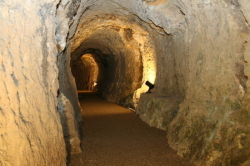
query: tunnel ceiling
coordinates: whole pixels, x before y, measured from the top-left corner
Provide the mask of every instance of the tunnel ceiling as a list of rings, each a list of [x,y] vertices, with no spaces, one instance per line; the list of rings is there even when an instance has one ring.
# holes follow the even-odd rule
[[[113,0],[109,1],[105,0],[95,0],[91,1],[83,0],[81,3],[80,10],[82,10],[78,13],[83,13],[76,16],[76,19],[81,19],[80,25],[83,20],[88,23],[87,19],[92,20],[96,19],[96,17],[100,17],[106,15],[111,15],[108,17],[113,18],[120,16],[124,16],[124,20],[127,20],[128,22],[132,21],[131,17],[135,16],[140,19],[146,22],[146,23],[153,24],[157,27],[162,27],[166,33],[170,34],[175,33],[184,28],[183,25],[185,22],[185,18],[183,18],[184,13],[186,13],[186,8],[185,10],[184,5],[174,1],[174,2],[170,1],[166,2],[162,0],[143,1],[136,1],[130,0],[126,1],[118,0]],[[80,27],[77,21],[72,23],[69,37],[71,38],[75,33],[75,29]],[[108,18],[100,20],[100,25],[105,22],[102,22]],[[120,23],[116,23],[117,26]]]
[[[71,29],[70,35],[71,41],[71,51],[73,52],[89,37],[94,33],[97,33],[98,30],[110,28],[119,33],[120,29],[124,29],[131,28],[134,35],[133,37],[137,36],[137,40],[142,35],[148,35],[150,27],[162,35],[174,33],[179,31],[182,27],[184,21],[183,18],[183,13],[173,4],[169,2],[168,3],[164,3],[160,0],[154,2],[150,1],[142,2],[144,1],[123,1],[115,0],[111,1],[101,0],[94,1],[82,1],[83,6],[82,10],[83,14],[78,18],[80,19],[79,23],[73,25]],[[95,41],[90,43],[95,43]]]

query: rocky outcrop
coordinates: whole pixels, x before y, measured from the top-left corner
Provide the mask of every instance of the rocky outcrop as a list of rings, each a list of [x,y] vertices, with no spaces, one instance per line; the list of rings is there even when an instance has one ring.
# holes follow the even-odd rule
[[[66,145],[66,149],[68,154],[68,160],[71,154],[75,154],[81,152],[80,142],[83,136],[82,131],[82,124],[81,109],[78,101],[75,82],[69,67],[69,60],[67,54],[70,49],[66,47],[68,40],[68,34],[70,26],[74,23],[75,19],[74,16],[77,12],[80,5],[81,0],[72,0],[74,1],[66,0],[62,0],[57,4],[56,21],[57,25],[56,29],[56,33],[57,49],[59,53],[57,57],[57,64],[59,69],[58,78],[59,82],[58,99],[58,110],[60,114],[61,122],[63,128],[63,132]]]
[[[61,121],[63,128],[64,137],[66,145],[66,149],[69,153],[69,155],[77,154],[78,153],[82,152],[80,145],[81,141],[80,139],[79,128],[78,123],[76,123],[74,111],[72,106],[68,99],[61,93],[58,97],[58,109],[60,116]]]
[[[137,107],[136,112],[140,117],[143,121],[147,122],[150,126],[155,127],[156,127],[163,130],[167,130],[169,123],[174,119],[178,112],[179,106],[179,105],[183,99],[183,98],[171,96],[162,96],[156,93],[145,93],[140,96],[140,99]]]

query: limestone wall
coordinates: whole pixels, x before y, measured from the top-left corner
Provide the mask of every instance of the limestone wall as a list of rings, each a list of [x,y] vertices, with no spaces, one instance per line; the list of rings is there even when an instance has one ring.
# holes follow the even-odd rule
[[[79,152],[79,127],[77,123],[81,121],[81,116],[77,119],[72,105],[75,103],[76,107],[79,113],[79,106],[76,100],[72,103],[65,98],[66,103],[57,99],[59,86],[58,77],[59,72],[57,64],[58,57],[58,53],[64,50],[69,27],[73,20],[73,16],[76,11],[79,1],[71,1],[69,4],[67,0],[58,1],[53,1],[49,0],[43,1],[8,1],[0,1],[0,16],[1,24],[0,28],[1,32],[0,43],[0,116],[0,165],[20,165],[24,166],[37,165],[66,165],[66,157],[67,155],[65,143],[71,146],[71,153]],[[58,102],[60,105],[60,112],[68,111],[64,118],[58,114]],[[67,124],[68,130],[70,127],[70,133],[65,133],[65,127],[61,124]],[[68,137],[70,134],[70,143],[68,143]]]
[[[59,87],[58,80],[58,69],[56,63],[57,59],[56,36],[55,38],[56,28],[56,21],[55,17],[57,1],[47,0],[45,1],[9,0],[0,2],[0,16],[1,24],[0,29],[1,33],[0,40],[0,165],[3,166],[11,165],[16,166],[45,165],[65,165],[66,161],[66,157],[65,142],[64,143],[62,128],[57,110],[57,92]]]
[[[70,155],[82,152],[81,151],[80,142],[82,138],[82,124],[81,109],[78,101],[75,81],[72,75],[70,65],[70,58],[67,56],[70,51],[70,47],[67,47],[68,43],[68,34],[70,27],[75,21],[74,15],[76,15],[81,1],[79,0],[63,0],[57,5],[56,20],[57,25],[56,30],[57,50],[58,48],[57,65],[59,70],[58,77],[59,82],[58,97],[58,110],[60,113],[60,117],[63,129],[64,137],[66,145],[67,155],[68,153],[67,159],[69,162]]]
[[[180,106],[177,116],[169,125],[168,136],[169,144],[174,148],[178,150],[178,154],[184,157],[188,157],[192,160],[197,162],[198,165],[239,165],[249,159],[249,145],[250,141],[249,136],[249,105],[246,101],[249,95],[248,90],[248,69],[249,67],[247,58],[250,54],[248,45],[249,41],[249,26],[245,19],[248,13],[244,13],[244,6],[249,5],[249,2],[241,3],[234,1],[205,1],[207,2],[193,1],[194,2],[184,1],[182,5],[178,5],[183,12],[187,21],[187,31],[181,36],[186,40],[184,50],[186,48],[189,61],[189,65],[188,69],[185,73],[188,77],[187,87],[184,101]]]

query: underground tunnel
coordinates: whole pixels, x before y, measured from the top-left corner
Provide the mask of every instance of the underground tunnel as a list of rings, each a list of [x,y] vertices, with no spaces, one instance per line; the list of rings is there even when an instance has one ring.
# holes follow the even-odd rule
[[[84,134],[82,114],[85,108],[80,106],[77,91],[92,91],[98,93],[106,100],[130,109],[148,125],[159,129],[165,132],[167,144],[176,151],[178,156],[189,161],[195,165],[215,166],[219,165],[246,166],[250,165],[250,98],[249,89],[250,31],[250,2],[246,0],[203,0],[140,0],[136,1],[106,0],[53,0],[39,1],[23,0],[17,1],[0,1],[0,18],[1,22],[0,53],[0,165],[66,165],[69,161],[71,155],[82,153]],[[154,86],[152,93],[148,93],[147,81],[151,82]]]
[[[96,61],[96,59],[95,55],[91,54],[85,54],[82,56],[80,56],[79,60],[74,63],[72,63],[71,67],[72,73],[75,79],[76,85],[78,91],[83,90],[87,91],[91,91],[95,92],[99,89],[97,89],[97,85],[102,85],[103,80],[105,77],[105,73],[103,64],[100,64],[102,63]]]

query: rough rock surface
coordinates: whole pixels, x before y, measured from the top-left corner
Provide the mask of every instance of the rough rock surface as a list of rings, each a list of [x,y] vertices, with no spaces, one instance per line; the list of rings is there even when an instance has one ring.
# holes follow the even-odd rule
[[[61,121],[63,128],[64,137],[66,145],[66,148],[70,155],[76,154],[82,152],[80,145],[81,141],[80,140],[80,135],[78,131],[79,127],[75,120],[75,116],[73,108],[71,104],[67,98],[61,93],[58,97],[58,109],[60,116]]]
[[[155,127],[156,127],[163,130],[167,130],[169,123],[171,122],[178,112],[180,102],[183,101],[183,98],[170,96],[163,96],[156,93],[144,93],[143,95],[142,93],[137,107],[136,112],[140,117],[143,121],[147,122],[150,126]]]
[[[57,91],[59,87],[58,82],[58,69],[56,63],[57,59],[56,36],[55,38],[56,25],[56,21],[55,17],[57,1],[47,0],[45,1],[9,0],[0,2],[0,16],[1,24],[0,29],[1,33],[0,40],[0,130],[0,166],[15,166],[46,165],[65,165],[66,161],[66,153],[65,146],[60,118],[57,109]]]
[[[9,0],[0,2],[0,16],[1,24],[0,29],[2,33],[0,40],[0,136],[0,166],[10,165],[21,166],[40,165],[66,165],[66,149],[62,127],[59,114],[57,110],[57,98],[59,86],[57,60],[58,50],[63,49],[63,43],[68,32],[69,25],[66,25],[64,19],[68,20],[69,24],[72,16],[77,5],[77,1],[70,3],[64,0],[61,1],[57,0],[36,1],[24,0],[19,1]]]
[[[99,58],[102,64],[105,68],[105,87],[103,94],[104,97],[111,101],[122,103],[129,96],[133,95],[134,90],[138,87],[138,83],[141,80],[137,78],[141,76],[139,50],[135,50],[129,46],[126,41],[131,39],[125,39],[126,36],[131,37],[132,30],[124,28],[116,27],[112,26],[112,20],[116,18],[106,15],[104,17],[111,17],[109,21],[103,22],[108,25],[100,25],[99,29],[94,29],[96,28],[95,24],[103,18],[97,19],[89,23],[85,22],[81,24],[85,27],[81,27],[81,34],[77,35],[81,38],[74,40],[78,42],[82,39],[82,43],[80,47],[72,53],[72,59],[77,59],[82,56],[82,52],[86,52],[86,49],[97,50],[101,51]],[[86,27],[93,27],[93,31],[91,28],[89,29]],[[136,64],[136,59],[139,63]],[[104,48],[110,48],[108,50]],[[74,46],[71,47],[74,49]]]
[[[247,102],[249,94],[247,90],[249,87],[248,79],[249,75],[248,71],[249,67],[247,58],[250,54],[249,49],[249,36],[250,32],[240,6],[249,5],[249,1],[245,4],[240,4],[236,1],[219,1],[221,2],[207,1],[202,3],[194,0],[191,4],[184,2],[183,10],[186,15],[188,31],[184,38],[188,39],[185,46],[188,51],[189,61],[189,66],[187,71],[188,81],[184,102],[180,106],[179,112],[176,117],[169,126],[168,137],[170,145],[177,150],[180,155],[187,157],[194,161],[198,161],[196,165],[239,165],[249,159],[250,138],[249,131],[249,111]]]
[[[153,38],[161,37],[165,33],[162,29],[146,23],[133,15],[129,15],[127,19],[126,15],[122,13],[115,15],[108,13],[99,12],[93,17],[92,11],[99,11],[94,7],[89,12],[85,12],[82,16],[75,35],[72,39],[71,45],[72,51],[71,57],[74,62],[85,53],[91,53],[91,51],[101,51],[100,55],[98,56],[101,60],[101,62],[105,68],[105,87],[102,94],[107,100],[119,103],[125,103],[125,105],[132,107],[136,107],[140,93],[146,91],[146,87],[144,85],[141,89],[142,83],[148,80],[154,83],[156,75],[156,64],[155,57],[156,53],[155,48],[158,43],[154,43]]]
[[[68,56],[66,56],[70,49],[66,47],[68,39],[68,33],[70,25],[74,23],[75,19],[74,16],[77,12],[80,4],[80,0],[61,0],[57,6],[56,21],[57,25],[56,30],[57,49],[59,53],[57,60],[57,64],[59,69],[59,73],[58,77],[59,81],[58,100],[58,110],[61,116],[61,123],[63,128],[65,141],[66,145],[66,149],[68,154],[68,159],[70,158],[70,154],[74,154],[81,151],[80,146],[80,141],[82,137],[82,125],[81,110],[79,106],[79,103],[77,99],[76,87],[75,82],[69,67],[69,63]]]

